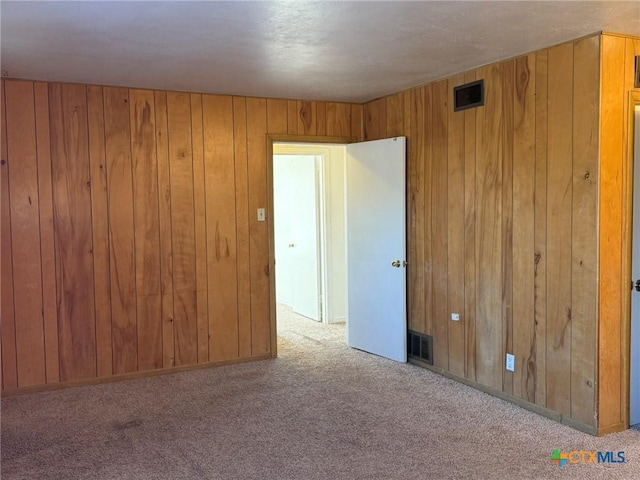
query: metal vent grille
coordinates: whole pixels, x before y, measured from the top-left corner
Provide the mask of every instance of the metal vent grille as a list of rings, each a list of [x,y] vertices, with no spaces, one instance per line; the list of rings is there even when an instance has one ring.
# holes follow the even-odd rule
[[[408,355],[409,357],[418,359],[433,366],[433,340],[432,336],[420,334],[416,332],[410,331],[408,333]]]

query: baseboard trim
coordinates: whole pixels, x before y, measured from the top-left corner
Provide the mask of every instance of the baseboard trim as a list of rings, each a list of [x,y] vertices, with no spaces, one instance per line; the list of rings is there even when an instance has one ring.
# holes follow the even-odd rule
[[[608,434],[621,432],[628,429],[628,426],[625,425],[625,423],[621,422],[606,427],[602,427],[598,428],[598,436],[603,436]]]
[[[94,385],[98,385],[107,383],[145,378],[204,369],[271,359],[271,354],[258,356],[241,358],[216,362],[210,362],[198,364],[158,369],[148,371],[114,375],[109,377],[94,378],[69,382],[65,382],[25,387],[2,391],[0,396],[5,397],[28,394]]]
[[[411,357],[408,362],[469,386],[523,408],[580,431],[596,436],[607,434],[601,432],[595,427],[581,422],[549,409],[536,404],[534,404],[492,388],[452,373],[440,368],[432,366]],[[614,433],[612,431],[606,433]]]

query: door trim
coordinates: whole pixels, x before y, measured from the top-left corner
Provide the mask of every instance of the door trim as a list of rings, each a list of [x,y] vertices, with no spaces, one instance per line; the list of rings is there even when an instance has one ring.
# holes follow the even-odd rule
[[[626,191],[623,197],[625,201],[624,205],[625,211],[623,218],[625,222],[622,250],[627,259],[623,264],[623,280],[622,284],[623,292],[622,318],[623,322],[621,330],[622,340],[621,345],[622,365],[621,386],[622,390],[621,395],[624,429],[629,428],[630,412],[630,372],[631,334],[631,296],[629,287],[633,281],[632,276],[633,219],[634,166],[635,107],[640,104],[640,91],[630,91],[628,101],[626,151],[626,161],[624,165],[626,180],[624,187]]]
[[[273,179],[273,144],[281,142],[307,144],[318,143],[347,144],[357,142],[358,138],[351,136],[323,136],[301,135],[273,134],[266,134],[266,140],[267,146],[266,150],[267,182],[267,216],[269,247],[269,261],[268,265],[269,277],[270,333],[271,358],[277,357],[277,333],[276,310],[275,285],[275,269],[274,216]]]

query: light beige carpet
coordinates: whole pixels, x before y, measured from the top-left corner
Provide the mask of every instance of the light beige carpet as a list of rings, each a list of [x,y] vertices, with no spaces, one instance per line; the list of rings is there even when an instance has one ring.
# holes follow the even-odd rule
[[[287,308],[279,308],[279,359],[151,378],[2,399],[2,479],[496,479],[627,479],[640,478],[640,432],[632,430],[602,438],[592,437],[415,366],[397,363],[345,347],[343,325],[327,326],[294,316]],[[565,453],[575,450],[625,451],[625,464],[579,464],[560,467],[548,460],[555,448]]]

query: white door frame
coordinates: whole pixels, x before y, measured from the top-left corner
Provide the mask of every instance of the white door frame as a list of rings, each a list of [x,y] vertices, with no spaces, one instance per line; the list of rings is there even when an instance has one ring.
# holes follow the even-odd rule
[[[277,355],[277,324],[275,290],[275,257],[274,234],[274,208],[273,185],[273,165],[274,143],[291,143],[303,145],[306,144],[346,144],[356,142],[358,138],[352,137],[326,136],[307,136],[266,134],[267,147],[266,152],[267,156],[266,160],[267,172],[267,216],[269,244],[269,263],[270,313],[270,332],[271,356],[275,358]],[[323,288],[324,292],[328,291]]]

